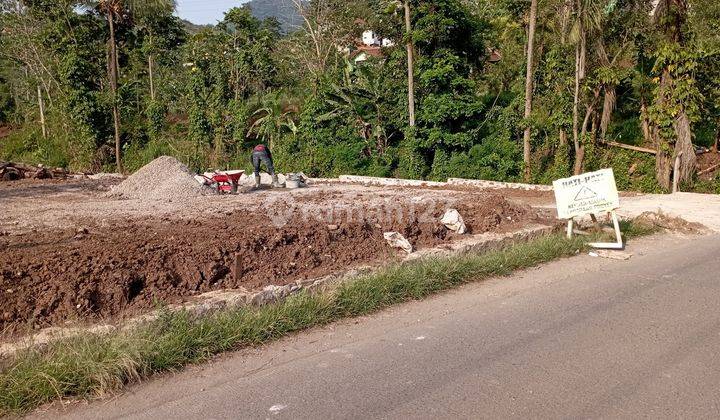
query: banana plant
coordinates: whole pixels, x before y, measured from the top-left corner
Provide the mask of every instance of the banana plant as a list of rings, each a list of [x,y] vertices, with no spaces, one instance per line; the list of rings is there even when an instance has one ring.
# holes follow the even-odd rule
[[[276,140],[285,132],[290,132],[295,136],[298,130],[292,117],[294,110],[284,110],[282,102],[279,93],[270,93],[261,100],[261,106],[251,116],[251,120],[254,120],[248,131],[248,137],[254,136],[266,140],[271,150],[274,148]]]

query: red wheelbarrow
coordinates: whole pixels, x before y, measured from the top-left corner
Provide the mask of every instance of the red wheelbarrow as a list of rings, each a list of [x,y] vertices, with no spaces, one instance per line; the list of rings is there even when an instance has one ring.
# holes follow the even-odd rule
[[[218,194],[233,194],[237,193],[240,178],[244,174],[245,170],[232,170],[230,171],[223,171],[207,172],[202,175],[206,185],[208,185],[216,190]]]

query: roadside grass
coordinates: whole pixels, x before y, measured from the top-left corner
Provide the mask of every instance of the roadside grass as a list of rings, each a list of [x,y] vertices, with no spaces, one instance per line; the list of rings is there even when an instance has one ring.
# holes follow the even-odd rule
[[[0,363],[0,415],[21,414],[47,402],[59,399],[100,397],[156,373],[179,369],[186,365],[206,360],[221,352],[262,344],[296,331],[326,324],[342,318],[368,314],[397,303],[418,299],[466,283],[509,274],[516,270],[530,267],[586,250],[586,243],[597,240],[598,236],[567,239],[558,233],[480,254],[468,254],[421,260],[393,265],[374,273],[364,275],[322,293],[300,293],[278,303],[256,308],[246,308],[220,311],[207,316],[194,316],[187,312],[163,312],[159,319],[129,332],[117,332],[105,335],[85,335],[57,341],[41,349],[26,350]],[[658,229],[625,223],[623,227],[625,236],[629,238],[653,233]]]

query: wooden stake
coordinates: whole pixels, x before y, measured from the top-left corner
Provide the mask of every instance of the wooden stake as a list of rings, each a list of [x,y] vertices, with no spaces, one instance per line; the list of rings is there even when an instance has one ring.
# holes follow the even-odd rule
[[[44,106],[44,101],[43,101],[41,89],[39,83],[37,87],[38,101],[39,109],[41,126],[43,138],[47,138],[47,131],[45,119]]]

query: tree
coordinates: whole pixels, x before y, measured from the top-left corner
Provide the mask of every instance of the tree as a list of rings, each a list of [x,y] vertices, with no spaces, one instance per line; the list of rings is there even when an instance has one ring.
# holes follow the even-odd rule
[[[27,76],[23,82],[23,88],[27,102],[30,102],[30,96],[37,97],[36,103],[41,120],[44,120],[44,113],[43,94],[50,100],[55,92],[60,88],[60,82],[57,77],[58,59],[46,43],[47,21],[38,10],[29,7],[19,0],[5,0],[0,3],[0,16],[3,21],[4,28],[0,45],[0,56],[20,65],[23,73]],[[43,132],[46,131],[43,121]]]
[[[411,127],[415,126],[415,100],[414,96],[415,92],[414,85],[414,55],[412,39],[411,35],[412,31],[411,20],[411,13],[409,0],[405,0],[403,4],[406,35],[406,45],[408,65],[408,104],[409,124]]]
[[[404,34],[407,58],[407,79],[408,101],[408,123],[410,127],[414,127],[416,122],[415,119],[415,104],[414,55],[414,49],[412,35],[412,21],[410,1],[406,0],[401,1],[397,0],[385,0],[386,13],[398,14],[399,9],[402,9],[404,20]]]
[[[156,68],[158,58],[168,65],[171,60],[168,56],[180,45],[185,42],[186,37],[186,33],[181,24],[180,19],[172,15],[172,9],[165,10],[157,10],[152,13],[148,13],[136,16],[134,22],[138,37],[141,39],[140,49],[147,63],[147,69],[148,85],[151,101],[156,101],[158,92]]]
[[[709,125],[716,125],[712,149],[717,153],[720,143],[720,3],[713,0],[693,0],[689,13],[688,20],[694,43],[702,54],[700,60],[697,79],[702,94],[705,99],[703,107],[703,122]]]
[[[586,115],[581,127],[579,118],[580,106],[583,101],[581,89],[587,73],[587,40],[589,36],[594,36],[595,32],[601,28],[601,10],[597,0],[576,0],[572,3],[574,20],[570,30],[570,39],[575,45],[575,78],[573,106],[573,140],[575,152],[574,175],[582,173],[585,156],[584,135],[587,131],[587,125],[595,104],[587,104]]]
[[[692,139],[692,122],[697,117],[699,92],[694,77],[697,64],[695,52],[687,48],[686,31],[688,5],[687,0],[660,0],[654,12],[654,18],[660,34],[660,46],[657,51],[654,72],[659,75],[658,85],[656,89],[656,101],[651,111],[654,123],[653,132],[658,152],[656,156],[656,175],[658,182],[664,189],[669,190],[671,186],[671,177],[673,170],[673,161],[678,161],[676,178],[681,182],[690,181],[695,173],[696,157]]]
[[[129,20],[133,14],[137,15],[150,14],[174,9],[175,5],[174,0],[95,0],[90,3],[106,20],[109,32],[108,49],[108,81],[111,94],[112,112],[114,131],[116,168],[118,172],[122,172],[121,145],[121,129],[120,112],[118,100],[119,60],[116,33],[116,23]]]
[[[303,20],[303,27],[295,35],[293,47],[298,50],[296,54],[303,65],[311,75],[313,92],[317,92],[316,88],[326,71],[332,57],[336,55],[339,49],[352,44],[353,38],[348,32],[341,19],[344,11],[350,6],[348,2],[341,0],[314,0],[310,1],[298,0],[291,0]]]
[[[534,41],[537,9],[537,0],[531,0],[529,15],[528,30],[527,53],[527,60],[525,82],[525,107],[524,116],[526,125],[523,137],[523,159],[525,167],[524,172],[524,178],[526,182],[530,182],[531,170],[531,128],[528,121],[532,111],[532,101],[533,79],[534,76],[533,67]]]
[[[259,20],[253,16],[247,7],[235,7],[225,13],[225,17],[218,25],[218,29],[226,34],[229,38],[226,42],[229,53],[230,69],[229,82],[233,91],[234,100],[246,99],[250,94],[262,92],[273,84],[276,74],[276,65],[272,54],[279,37],[279,24],[276,19]]]

